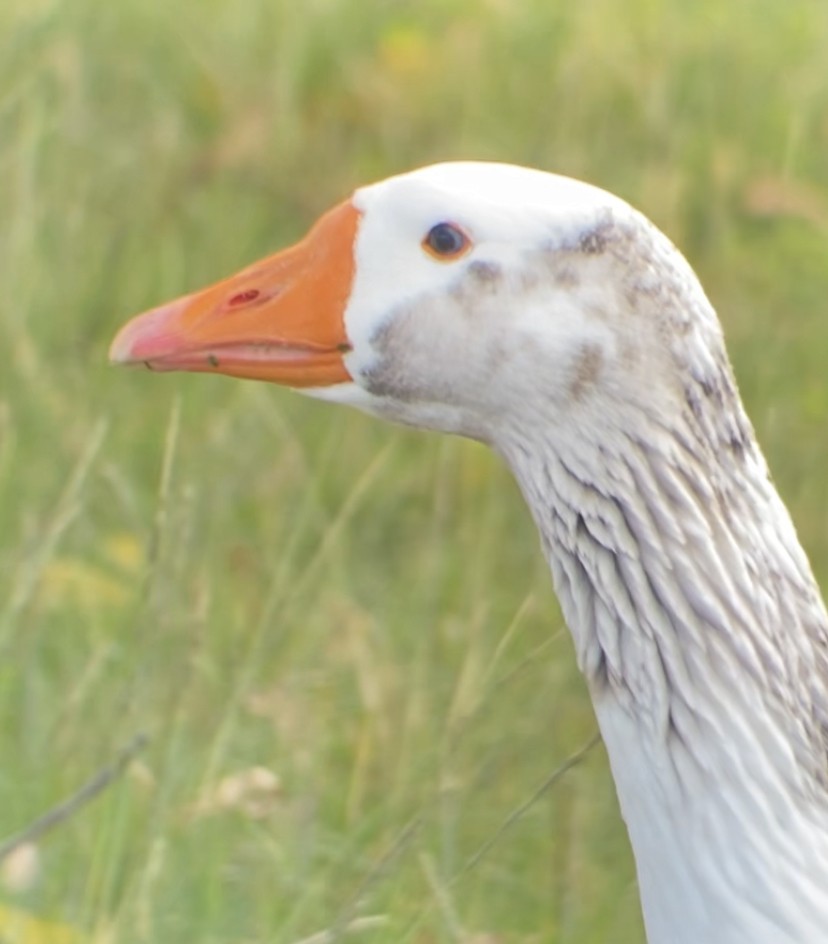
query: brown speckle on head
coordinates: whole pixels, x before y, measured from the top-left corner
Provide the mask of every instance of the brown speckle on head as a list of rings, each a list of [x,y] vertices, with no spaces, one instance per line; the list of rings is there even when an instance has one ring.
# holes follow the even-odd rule
[[[379,397],[388,397],[404,402],[408,402],[416,398],[414,392],[406,382],[403,367],[407,358],[406,345],[406,336],[412,319],[410,308],[400,307],[388,321],[379,327],[372,337],[372,342],[380,356],[377,363],[368,370],[363,372],[363,380],[371,393]]]
[[[603,355],[600,347],[596,344],[588,343],[583,346],[576,359],[569,384],[569,393],[573,400],[577,401],[581,400],[598,379],[603,363]]]
[[[500,279],[502,275],[501,267],[495,263],[479,260],[471,263],[468,267],[468,275],[477,283],[483,285],[489,285],[497,283]]]
[[[598,254],[605,251],[608,242],[606,233],[599,227],[582,235],[578,244],[578,250],[586,254]]]
[[[573,233],[568,233],[564,239],[556,235],[540,248],[544,251],[560,258],[563,254],[586,255],[599,255],[615,247],[616,242],[623,241],[623,229],[609,211],[601,215],[599,219]]]
[[[476,260],[468,265],[450,290],[451,295],[463,304],[468,315],[472,317],[481,298],[496,293],[501,285],[503,277],[502,269],[498,264],[481,260]]]
[[[595,224],[581,232],[576,242],[572,247],[575,251],[589,255],[603,254],[613,244],[618,242],[623,235],[611,211],[605,211]]]

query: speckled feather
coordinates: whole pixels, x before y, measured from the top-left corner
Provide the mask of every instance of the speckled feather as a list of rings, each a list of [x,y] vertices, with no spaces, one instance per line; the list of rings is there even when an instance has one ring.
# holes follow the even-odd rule
[[[355,200],[364,214],[356,250],[357,278],[345,320],[355,347],[348,366],[356,383],[320,393],[404,423],[469,435],[491,444],[509,462],[532,513],[597,711],[636,858],[650,944],[813,944],[828,939],[828,623],[816,584],[739,399],[718,320],[689,265],[664,235],[622,201],[587,185],[531,171],[494,165],[439,165],[359,191]],[[441,268],[414,258],[417,234],[439,219],[458,220],[477,240],[472,258]]]

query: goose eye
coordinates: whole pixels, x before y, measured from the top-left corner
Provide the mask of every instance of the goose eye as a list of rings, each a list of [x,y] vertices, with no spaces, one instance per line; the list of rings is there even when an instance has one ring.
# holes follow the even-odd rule
[[[441,222],[432,227],[427,234],[423,241],[423,247],[434,257],[444,260],[454,259],[465,253],[471,246],[471,241],[463,230],[455,224],[445,222]]]

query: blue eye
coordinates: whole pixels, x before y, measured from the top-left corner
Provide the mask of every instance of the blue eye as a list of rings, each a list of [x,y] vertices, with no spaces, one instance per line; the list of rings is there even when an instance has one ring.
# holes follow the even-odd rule
[[[433,226],[429,231],[423,241],[423,246],[431,255],[444,260],[454,259],[463,254],[471,247],[471,241],[464,231],[454,223],[442,222]]]

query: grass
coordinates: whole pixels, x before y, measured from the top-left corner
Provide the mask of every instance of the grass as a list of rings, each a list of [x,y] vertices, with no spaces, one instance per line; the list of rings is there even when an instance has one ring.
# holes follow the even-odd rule
[[[139,730],[152,742],[124,779],[44,841],[26,882],[4,870],[0,934],[16,942],[56,941],[71,928],[83,942],[293,943],[327,929],[371,942],[494,944],[642,942],[633,867],[601,747],[528,804],[540,785],[590,738],[595,726],[528,517],[505,471],[481,447],[400,430],[263,386],[202,377],[130,375],[105,366],[107,341],[127,315],[222,275],[299,235],[319,212],[360,183],[439,158],[478,157],[533,164],[595,181],[637,203],[686,251],[720,311],[747,405],[823,586],[828,578],[828,410],[825,231],[828,220],[828,82],[824,69],[828,8],[812,2],[659,0],[346,2],[95,0],[8,0],[0,10],[0,339],[5,355],[0,392],[0,835],[9,835],[80,786]],[[14,932],[9,913],[44,920]]]

